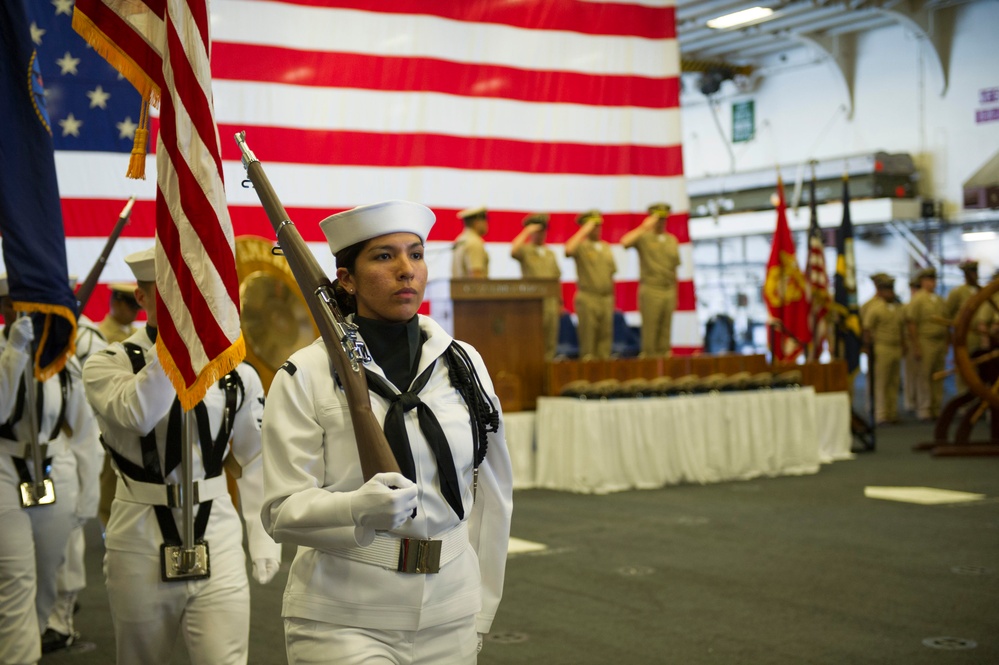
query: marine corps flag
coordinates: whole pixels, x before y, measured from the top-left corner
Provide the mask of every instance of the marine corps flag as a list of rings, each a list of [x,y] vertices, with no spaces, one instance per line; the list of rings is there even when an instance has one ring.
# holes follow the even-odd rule
[[[34,374],[37,380],[45,380],[61,370],[75,345],[76,301],[68,282],[66,251],[50,124],[41,84],[42,76],[33,45],[30,25],[21,0],[8,0],[0,3],[0,103],[0,225],[3,242],[3,257],[8,275],[9,293],[16,311],[33,314],[35,334]]]
[[[782,180],[778,174],[777,192],[778,198],[776,227],[764,287],[764,296],[770,317],[770,344],[774,361],[792,362],[811,340],[809,325],[809,303],[807,297],[807,286],[804,276],[798,267],[793,240],[788,226]]]
[[[848,372],[851,376],[858,369],[862,339],[857,294],[856,271],[852,222],[850,214],[850,202],[848,182],[848,175],[843,175],[843,216],[841,225],[837,233],[837,264],[834,285],[837,320],[835,339],[835,357],[846,360]]]
[[[233,234],[224,192],[221,155],[211,93],[209,17],[207,0],[77,0],[72,26],[140,91],[144,103],[128,175],[142,178],[145,138],[142,127],[148,126],[148,105],[160,104],[159,131],[156,143],[156,258],[158,355],[186,411],[201,401],[208,387],[237,366],[246,354],[240,330],[238,285]]]

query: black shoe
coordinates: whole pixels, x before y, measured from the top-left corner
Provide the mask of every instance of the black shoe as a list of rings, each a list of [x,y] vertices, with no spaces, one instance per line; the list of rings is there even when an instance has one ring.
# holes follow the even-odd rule
[[[42,653],[45,654],[61,650],[67,648],[79,640],[80,636],[78,632],[68,635],[60,633],[48,627],[42,636]]]

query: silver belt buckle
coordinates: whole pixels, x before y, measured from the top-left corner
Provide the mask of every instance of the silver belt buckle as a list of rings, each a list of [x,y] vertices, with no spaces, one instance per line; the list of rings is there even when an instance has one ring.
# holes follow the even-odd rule
[[[172,508],[179,508],[183,507],[183,496],[182,485],[178,484],[165,484],[167,507]],[[200,499],[199,482],[193,483],[192,500],[192,504],[196,505],[200,503]]]
[[[400,541],[399,561],[397,571],[405,573],[416,573],[421,574],[438,573],[440,569],[440,560],[442,544],[442,540],[433,540],[409,539],[405,538]]]

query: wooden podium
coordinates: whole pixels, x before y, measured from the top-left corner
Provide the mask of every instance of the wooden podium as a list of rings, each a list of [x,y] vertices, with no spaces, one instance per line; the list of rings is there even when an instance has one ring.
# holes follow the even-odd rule
[[[426,291],[426,299],[430,304],[430,316],[456,339],[472,344],[482,356],[490,373],[504,412],[510,412],[535,409],[537,397],[542,393],[545,367],[542,322],[542,299],[561,295],[561,285],[557,279],[519,279],[503,280],[456,278],[429,281]]]

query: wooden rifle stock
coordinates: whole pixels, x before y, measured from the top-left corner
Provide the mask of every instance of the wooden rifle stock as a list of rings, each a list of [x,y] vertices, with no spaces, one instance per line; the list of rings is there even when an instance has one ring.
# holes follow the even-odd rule
[[[366,481],[379,472],[400,472],[399,466],[385,436],[381,425],[373,414],[364,370],[359,358],[350,356],[353,342],[347,332],[348,326],[337,306],[330,281],[319,265],[284,208],[259,162],[245,143],[245,132],[239,132],[235,138],[242,154],[242,161],[250,181],[274,229],[278,243],[307,302],[346,395],[363,476]]]
[[[81,315],[96,286],[111,252],[129,219],[136,196],[132,196],[128,200],[121,212],[115,226],[109,236],[106,244],[100,255],[84,281],[79,288],[76,295]]]

